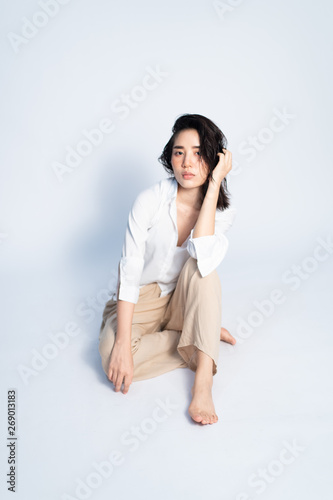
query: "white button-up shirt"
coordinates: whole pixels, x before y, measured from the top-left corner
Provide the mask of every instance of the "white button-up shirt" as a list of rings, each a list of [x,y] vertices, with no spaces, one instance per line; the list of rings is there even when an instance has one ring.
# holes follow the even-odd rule
[[[179,275],[186,261],[190,256],[196,259],[198,268],[202,277],[206,276],[220,264],[226,254],[229,243],[224,233],[231,227],[237,211],[233,206],[223,210],[216,210],[215,221],[215,234],[193,238],[194,227],[190,234],[181,247],[177,247],[178,237],[176,197],[178,188],[178,181],[173,177],[164,179],[141,192],[135,200],[129,214],[118,272],[119,299],[137,304],[141,287],[157,281],[161,289],[161,298],[175,289]],[[112,295],[113,300],[117,300],[117,288]]]

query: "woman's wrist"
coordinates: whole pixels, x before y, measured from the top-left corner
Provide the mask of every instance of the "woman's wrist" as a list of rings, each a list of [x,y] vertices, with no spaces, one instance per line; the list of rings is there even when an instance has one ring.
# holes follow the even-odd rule
[[[131,337],[133,316],[134,312],[135,304],[131,302],[120,300],[118,300],[117,305],[117,330],[115,342],[119,347],[125,346],[126,347],[131,347]]]
[[[130,346],[131,344],[131,331],[127,332],[121,331],[117,331],[116,333],[115,344],[117,344],[119,346]]]
[[[217,200],[218,199],[221,183],[214,180],[210,180],[208,186],[207,193],[206,191],[206,196],[209,198],[213,198]]]

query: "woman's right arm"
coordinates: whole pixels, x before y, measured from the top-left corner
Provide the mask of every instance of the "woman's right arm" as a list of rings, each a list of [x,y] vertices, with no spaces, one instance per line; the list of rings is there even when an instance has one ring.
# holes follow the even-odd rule
[[[144,263],[145,246],[148,235],[148,231],[158,208],[159,198],[159,182],[153,186],[141,192],[137,197],[130,211],[125,235],[121,258],[119,263],[118,272],[117,311],[117,331],[114,345],[111,354],[108,372],[108,378],[113,382],[116,391],[120,391],[123,382],[124,384],[123,394],[127,393],[133,378],[133,358],[131,350],[131,337],[134,308],[139,299],[139,285]]]
[[[123,393],[126,394],[132,381],[133,375],[133,357],[131,351],[131,339],[132,323],[135,304],[124,300],[119,300],[119,287],[118,285],[117,300],[117,331],[114,345],[111,354],[108,372],[108,379],[114,383],[116,393],[120,390],[123,382],[124,382],[124,386]]]

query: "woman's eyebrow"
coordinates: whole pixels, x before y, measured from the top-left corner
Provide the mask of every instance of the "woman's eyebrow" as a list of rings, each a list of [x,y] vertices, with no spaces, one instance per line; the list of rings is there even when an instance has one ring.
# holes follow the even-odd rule
[[[182,146],[177,146],[177,145],[172,148],[174,149],[184,149],[184,147]],[[200,149],[200,146],[193,146],[192,149]]]

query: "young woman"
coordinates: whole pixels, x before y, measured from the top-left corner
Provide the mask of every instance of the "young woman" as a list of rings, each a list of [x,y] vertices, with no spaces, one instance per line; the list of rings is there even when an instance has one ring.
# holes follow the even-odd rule
[[[99,350],[104,371],[117,390],[127,394],[131,382],[154,377],[179,367],[188,367],[195,372],[195,376],[189,413],[194,421],[203,424],[212,424],[218,421],[212,398],[213,375],[216,375],[220,339],[235,345],[235,340],[227,330],[221,327],[221,283],[216,269],[226,254],[228,243],[225,233],[233,223],[236,211],[230,204],[227,191],[226,176],[232,167],[232,155],[226,148],[226,138],[220,129],[208,118],[195,114],[184,114],[177,119],[172,130],[172,135],[159,160],[171,176],[142,191],[137,197],[130,212],[118,272],[117,289],[105,306],[99,338]]]

